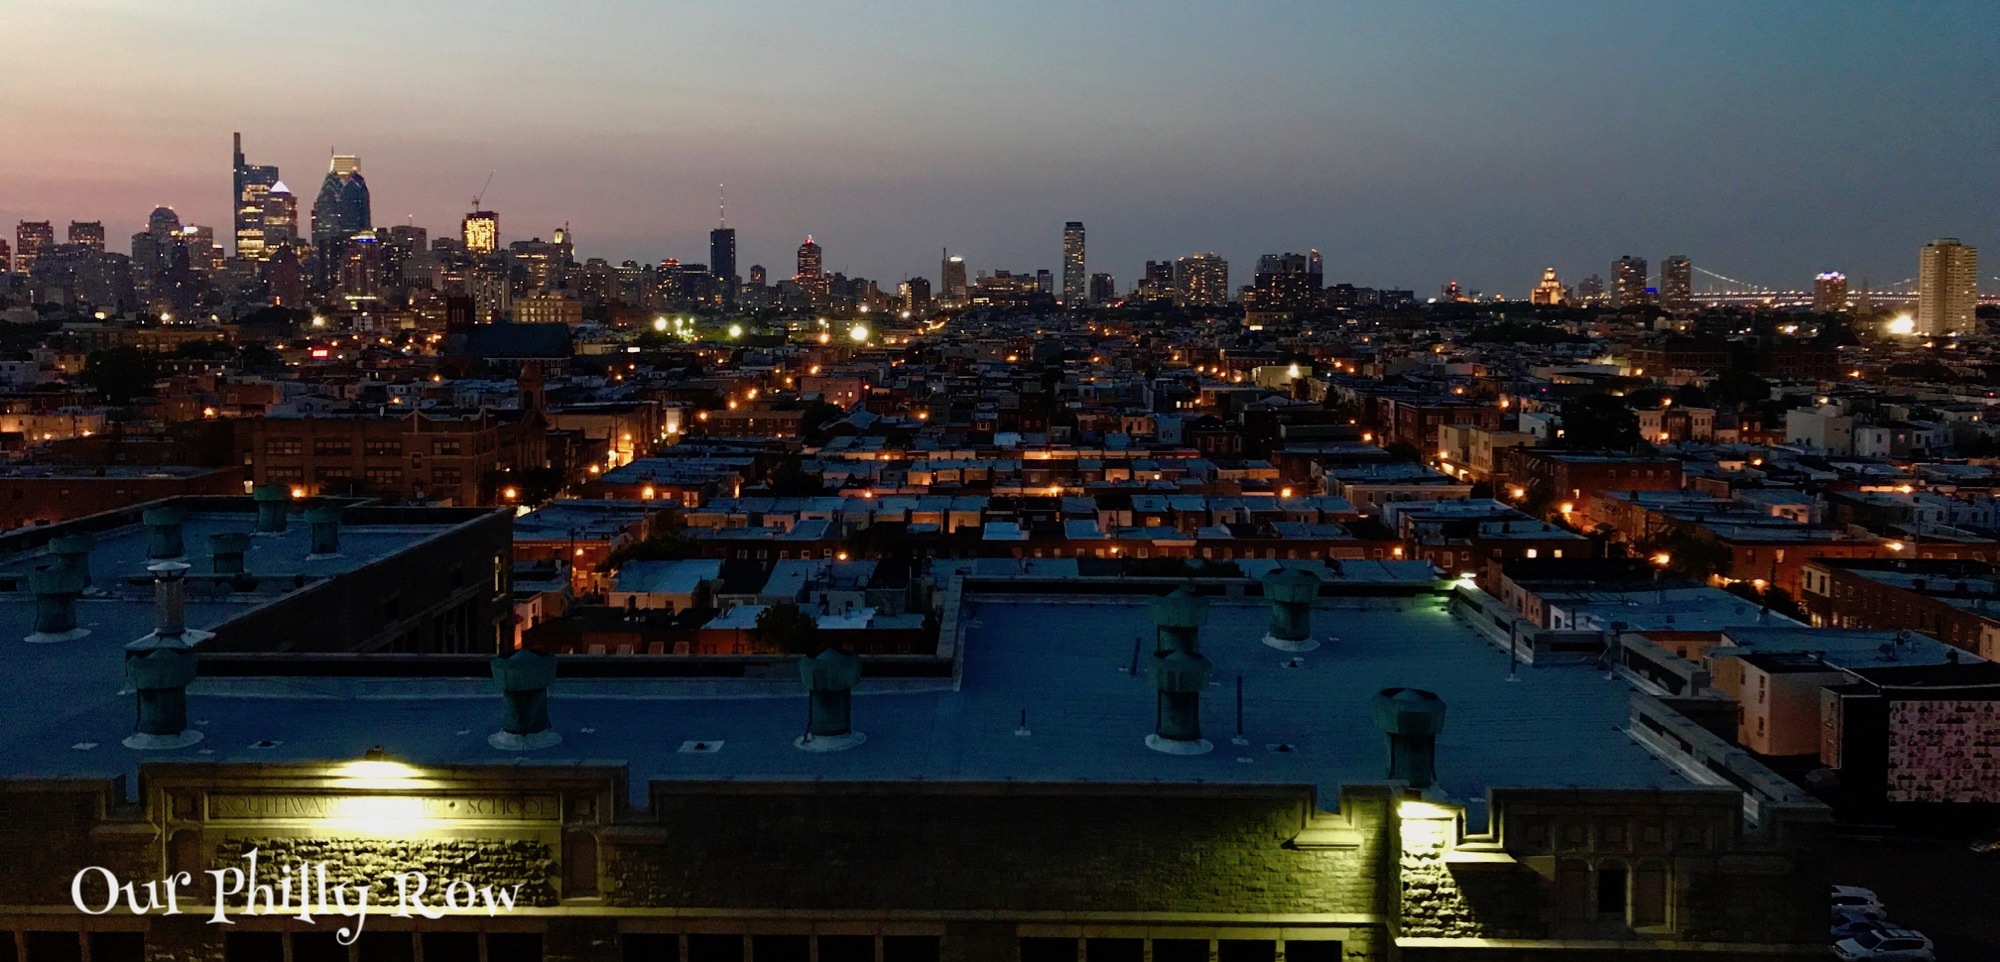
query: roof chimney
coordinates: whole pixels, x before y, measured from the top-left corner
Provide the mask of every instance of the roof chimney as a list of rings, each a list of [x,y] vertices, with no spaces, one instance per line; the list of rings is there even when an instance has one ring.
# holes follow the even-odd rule
[[[179,558],[185,554],[182,532],[187,512],[174,505],[161,505],[145,509],[142,515],[144,524],[148,530],[148,560],[155,561]]]
[[[1262,643],[1277,649],[1290,652],[1304,652],[1319,648],[1319,643],[1310,638],[1310,607],[1318,594],[1321,582],[1317,575],[1307,569],[1279,567],[1267,574],[1262,582],[1264,596],[1270,606],[1270,627]]]
[[[798,664],[800,678],[808,693],[808,725],[806,733],[794,741],[794,746],[804,751],[821,752],[841,751],[861,744],[867,736],[851,728],[852,690],[860,678],[862,665],[858,655],[835,648],[827,648],[814,655],[801,657]]]
[[[76,600],[83,592],[87,579],[83,570],[55,565],[38,566],[29,572],[28,583],[35,598],[36,615],[34,632],[23,639],[29,643],[53,643],[80,639],[90,634],[90,630],[78,627],[75,611]]]
[[[251,541],[251,535],[241,532],[224,532],[210,535],[210,541],[214,575],[238,575],[246,573],[245,557]]]
[[[321,503],[306,508],[305,517],[310,529],[311,546],[309,559],[322,559],[338,556],[340,549],[339,535],[343,509],[339,504]]]
[[[287,514],[291,497],[290,491],[284,484],[268,484],[255,487],[253,494],[257,509],[257,521],[256,532],[261,533],[283,533],[287,526]]]
[[[489,736],[488,743],[499,750],[524,751],[552,746],[561,742],[561,736],[552,730],[548,714],[548,689],[556,675],[556,656],[525,648],[515,650],[511,654],[495,656],[490,663],[491,676],[505,701],[505,721],[503,730]]]
[[[1433,692],[1410,688],[1391,688],[1380,691],[1372,702],[1375,725],[1388,736],[1390,756],[1387,778],[1407,783],[1412,789],[1425,789],[1435,783],[1435,741],[1443,726],[1446,706],[1442,699]]]

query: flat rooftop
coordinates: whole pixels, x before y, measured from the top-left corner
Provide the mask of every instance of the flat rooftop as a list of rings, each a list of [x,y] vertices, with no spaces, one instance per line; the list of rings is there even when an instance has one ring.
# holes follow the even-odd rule
[[[1479,806],[1490,787],[1684,788],[1686,781],[1625,734],[1630,690],[1591,666],[1519,666],[1510,681],[1508,661],[1433,595],[1323,597],[1313,613],[1319,649],[1295,656],[1263,645],[1269,609],[1255,598],[1216,598],[1201,643],[1215,670],[1201,706],[1211,753],[1192,757],[1161,754],[1143,745],[1155,722],[1155,691],[1143,672],[1128,674],[1135,646],[1150,651],[1154,634],[1145,595],[991,593],[974,583],[961,610],[966,629],[961,680],[864,678],[854,697],[854,725],[868,741],[848,751],[820,754],[796,750],[806,703],[788,664],[766,679],[557,678],[550,710],[561,744],[522,755],[495,750],[486,739],[502,725],[502,702],[487,679],[321,678],[204,678],[189,691],[190,722],[207,738],[190,748],[155,753],[126,749],[134,708],[119,673],[120,647],[149,627],[150,606],[138,603],[83,641],[51,646],[1,645],[0,776],[132,776],[143,760],[176,759],[239,762],[353,760],[375,744],[413,764],[618,761],[629,765],[635,793],[655,778],[1313,783],[1331,800],[1343,783],[1381,780],[1387,767],[1386,737],[1372,723],[1369,700],[1383,687],[1412,686],[1436,691],[1450,707],[1437,758],[1441,794]],[[0,617],[17,636],[26,633],[24,604]],[[1234,744],[1238,679],[1243,687],[1243,744]],[[189,615],[196,626],[222,612],[205,605]]]
[[[156,621],[153,580],[147,570],[148,532],[132,508],[57,526],[20,530],[0,540],[0,668],[0,776],[132,773],[137,762],[152,755],[123,748],[118,742],[129,733],[136,705],[124,677],[125,646],[151,633]],[[285,532],[252,535],[245,566],[255,579],[234,585],[228,576],[214,576],[209,535],[254,530],[255,515],[249,498],[176,500],[194,506],[183,527],[187,584],[186,625],[205,632],[257,608],[402,551],[487,513],[482,509],[349,509],[349,518],[409,518],[410,523],[343,522],[339,553],[332,557],[311,556],[309,527],[294,514]],[[77,623],[91,634],[76,640],[46,644],[23,642],[34,630],[36,604],[29,589],[27,572],[52,561],[44,545],[50,532],[66,533],[96,525],[95,545],[89,559],[92,588],[76,604]]]

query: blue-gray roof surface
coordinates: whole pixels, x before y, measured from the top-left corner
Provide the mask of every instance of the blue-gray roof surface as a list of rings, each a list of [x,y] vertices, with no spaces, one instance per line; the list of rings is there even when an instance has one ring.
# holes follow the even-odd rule
[[[501,725],[501,702],[486,680],[203,679],[190,692],[190,720],[207,737],[194,747],[141,753],[119,743],[132,730],[133,704],[120,676],[120,647],[150,628],[151,606],[135,602],[86,640],[56,645],[0,644],[0,776],[131,775],[143,760],[295,761],[352,759],[376,744],[412,764],[617,761],[629,764],[634,795],[655,778],[1181,781],[1315,784],[1330,805],[1344,782],[1380,780],[1385,772],[1385,737],[1372,724],[1368,699],[1385,686],[1415,686],[1437,691],[1450,707],[1436,762],[1444,795],[1476,802],[1494,786],[1672,787],[1687,783],[1624,734],[1628,689],[1589,666],[1522,668],[1509,682],[1507,660],[1431,598],[1329,598],[1313,614],[1318,650],[1297,657],[1263,645],[1268,610],[1255,600],[1218,600],[1201,637],[1216,671],[1203,703],[1204,729],[1216,750],[1196,757],[1162,755],[1144,746],[1154,722],[1155,694],[1144,673],[1128,674],[1135,639],[1150,649],[1152,630],[1144,598],[1045,599],[990,595],[971,601],[962,683],[863,680],[852,714],[867,743],[842,753],[806,753],[791,744],[803,727],[805,703],[789,670],[769,680],[557,680],[550,712],[563,743],[522,756],[491,748],[486,738]],[[0,624],[16,637],[28,633],[28,605],[11,605]],[[1245,679],[1244,745],[1233,744],[1236,682]],[[693,740],[723,745],[707,755],[676,751]],[[222,611],[198,605],[188,619],[196,628]],[[1030,735],[1016,735],[1025,708]]]

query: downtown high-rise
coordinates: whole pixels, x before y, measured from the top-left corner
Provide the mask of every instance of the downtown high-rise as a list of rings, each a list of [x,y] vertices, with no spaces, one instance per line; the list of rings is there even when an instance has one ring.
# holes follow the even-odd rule
[[[823,269],[823,251],[809,235],[797,250],[795,282],[805,294],[810,304],[815,307],[824,306],[828,297],[828,281]]]
[[[234,250],[236,257],[261,261],[268,258],[270,250],[276,246],[267,235],[270,213],[267,201],[271,189],[280,183],[278,166],[272,165],[252,165],[247,163],[242,147],[242,134],[234,133],[232,196]],[[293,236],[297,235],[295,213],[293,219]]]
[[[1627,255],[1619,258],[1612,264],[1611,275],[1610,305],[1613,309],[1640,306],[1648,302],[1647,290],[1648,266],[1645,259]]]
[[[1915,333],[1930,335],[1971,332],[1975,329],[1974,316],[1978,301],[1977,279],[1978,257],[1977,248],[1963,243],[1957,238],[1939,238],[1920,250],[1919,277],[1919,299],[1915,327]]]
[[[1675,312],[1684,312],[1693,309],[1692,270],[1691,259],[1686,255],[1667,256],[1662,263],[1657,291],[1659,302],[1665,309]]]
[[[1065,224],[1062,245],[1062,282],[1061,295],[1064,305],[1081,305],[1087,298],[1086,283],[1085,228],[1081,221],[1072,221]]]

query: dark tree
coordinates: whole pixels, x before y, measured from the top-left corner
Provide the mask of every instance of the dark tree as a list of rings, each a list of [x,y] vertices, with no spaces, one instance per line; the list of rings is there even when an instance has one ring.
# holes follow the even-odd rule
[[[776,462],[766,480],[766,486],[773,497],[812,497],[826,494],[827,490],[822,475],[804,471],[798,458],[792,457]]]
[[[1569,448],[1581,450],[1631,450],[1640,443],[1637,415],[1622,399],[1602,394],[1589,394],[1564,402],[1561,409],[1563,437]]]
[[[1770,400],[1770,384],[1749,370],[1733,369],[1725,372],[1708,385],[1707,393],[1716,406],[1729,410],[1737,410],[1747,405]]]
[[[160,375],[157,359],[151,353],[132,347],[115,347],[92,352],[88,357],[80,378],[83,383],[95,389],[111,404],[126,404],[136,397],[150,396]]]
[[[780,603],[767,608],[757,616],[753,634],[763,650],[797,654],[808,654],[814,651],[818,627],[815,619],[796,605],[788,603]]]

